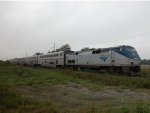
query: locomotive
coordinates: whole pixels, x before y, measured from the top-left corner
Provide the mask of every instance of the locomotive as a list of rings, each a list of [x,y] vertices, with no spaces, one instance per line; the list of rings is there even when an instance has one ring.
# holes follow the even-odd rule
[[[65,68],[70,67],[76,70],[85,69],[105,70],[107,70],[111,72],[124,72],[122,73],[139,72],[140,70],[140,58],[137,52],[134,47],[122,45],[122,46],[106,48],[100,48],[95,50],[81,51],[71,51],[67,52],[65,51],[53,52],[45,54],[40,55],[36,55],[28,57],[21,58],[17,58],[9,60],[11,63],[24,65],[35,66],[41,66],[55,68],[61,68],[59,67]]]

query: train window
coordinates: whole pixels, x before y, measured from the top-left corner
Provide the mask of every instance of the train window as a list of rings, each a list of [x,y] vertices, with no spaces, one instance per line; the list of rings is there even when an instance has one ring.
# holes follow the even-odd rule
[[[54,64],[54,62],[49,62],[49,64]]]
[[[47,64],[47,61],[45,61],[45,64]]]
[[[72,60],[72,63],[75,63],[75,60]]]
[[[106,52],[110,51],[107,49],[106,50],[102,50],[103,53]]]
[[[59,54],[54,54],[55,57],[59,56]]]
[[[68,63],[71,63],[71,60],[68,60]]]
[[[101,50],[95,50],[97,51],[93,51],[92,54],[97,54],[101,53]]]
[[[62,56],[62,53],[59,55]]]
[[[95,54],[95,51],[93,51],[92,54]]]
[[[75,63],[75,60],[68,60],[68,63]]]

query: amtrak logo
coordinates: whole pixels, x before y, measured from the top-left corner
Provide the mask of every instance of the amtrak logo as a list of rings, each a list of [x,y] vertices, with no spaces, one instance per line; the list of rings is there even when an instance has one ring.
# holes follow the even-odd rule
[[[108,56],[103,56],[99,57],[101,60],[105,62],[108,58]]]

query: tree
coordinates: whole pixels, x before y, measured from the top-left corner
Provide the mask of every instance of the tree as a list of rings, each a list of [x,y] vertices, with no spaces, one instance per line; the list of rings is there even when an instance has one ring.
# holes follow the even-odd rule
[[[87,51],[92,50],[96,50],[96,48],[93,48],[85,47],[80,50],[82,51]]]
[[[64,44],[66,45],[62,45],[59,49],[56,49],[56,51],[71,51],[71,48],[69,44]]]
[[[142,59],[144,60],[141,60],[141,64],[144,65],[150,65],[150,60],[146,59]]]
[[[36,55],[39,56],[37,55],[42,55],[43,53],[38,52],[34,54]]]

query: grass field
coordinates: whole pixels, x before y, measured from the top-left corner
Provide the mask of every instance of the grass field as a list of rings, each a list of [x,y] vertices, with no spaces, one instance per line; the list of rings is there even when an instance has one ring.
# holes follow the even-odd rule
[[[37,68],[20,66],[12,65],[6,62],[0,62],[0,113],[150,113],[150,66],[142,66],[141,71],[141,75],[139,76],[133,77],[125,75],[121,75],[105,73],[92,72],[74,71],[66,69],[64,70],[59,69]]]

